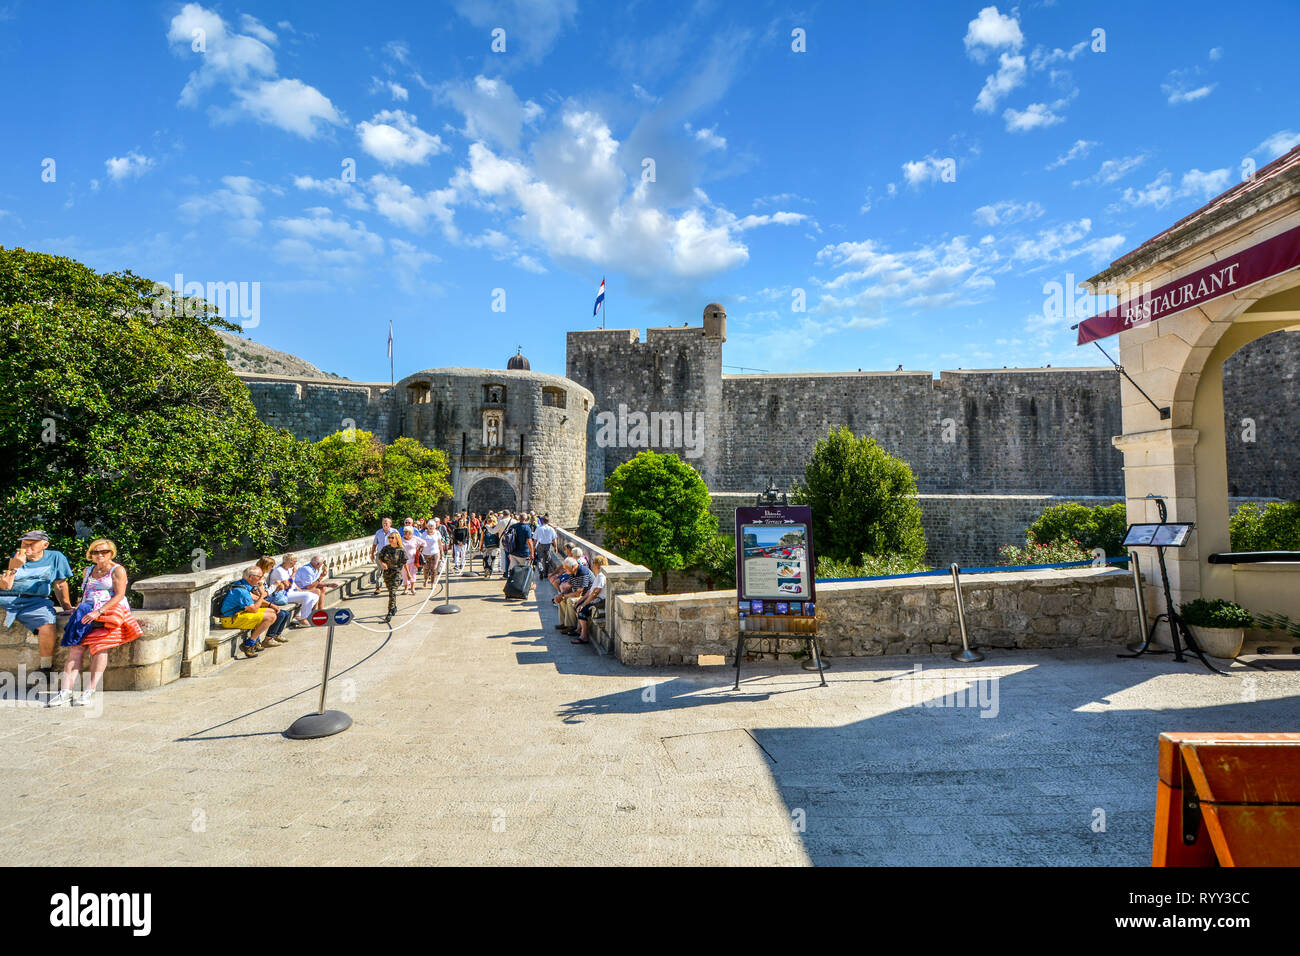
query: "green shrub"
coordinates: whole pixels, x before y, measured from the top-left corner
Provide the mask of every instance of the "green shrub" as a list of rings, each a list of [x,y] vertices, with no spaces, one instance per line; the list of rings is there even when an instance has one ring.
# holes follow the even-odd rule
[[[1273,502],[1262,508],[1255,504],[1244,504],[1231,516],[1229,524],[1232,551],[1300,550],[1300,502]]]
[[[796,483],[791,496],[792,503],[812,506],[814,539],[819,553],[829,558],[850,560],[862,554],[895,555],[921,560],[926,548],[915,478],[909,464],[885,451],[873,438],[855,436],[848,427],[840,427],[818,442],[806,466],[804,480]]]
[[[736,586],[736,548],[734,536],[719,534],[704,545],[697,557],[695,566],[704,573],[709,590],[722,590],[731,589]]]
[[[816,575],[817,580],[863,577],[872,577],[912,573],[932,570],[929,566],[919,559],[898,555],[878,557],[864,554],[858,563],[825,557],[818,557]]]
[[[596,517],[596,524],[604,533],[606,547],[623,558],[642,565],[659,574],[663,591],[667,593],[667,571],[685,569],[718,533],[718,520],[709,511],[710,498],[707,487],[697,471],[675,454],[661,454],[646,450],[618,466],[605,481],[609,496],[607,511]]]
[[[1199,599],[1182,604],[1179,612],[1188,625],[1212,628],[1247,628],[1252,626],[1252,617],[1250,613],[1235,603],[1220,599]]]
[[[1072,541],[1089,556],[1093,548],[1101,548],[1108,557],[1116,557],[1126,553],[1122,543],[1127,530],[1126,506],[1121,502],[1110,505],[1088,506],[1073,501],[1047,508],[1027,530],[1026,535],[1031,542],[1044,545]]]
[[[1010,566],[1077,562],[1092,560],[1091,550],[1085,550],[1076,540],[1058,540],[1048,544],[1039,544],[1027,538],[1025,548],[1012,545],[1005,546],[999,550],[1001,566]]]

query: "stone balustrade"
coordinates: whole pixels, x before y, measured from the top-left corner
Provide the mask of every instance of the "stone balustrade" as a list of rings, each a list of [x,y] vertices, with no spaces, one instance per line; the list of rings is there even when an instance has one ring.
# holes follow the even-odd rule
[[[986,648],[1052,648],[1129,643],[1139,638],[1131,575],[1124,570],[1084,568],[978,574],[961,577],[969,643]],[[935,577],[817,584],[820,646],[829,657],[869,656],[950,652],[961,647],[951,578]],[[695,665],[702,655],[719,655],[734,664],[738,624],[738,604],[734,590],[670,595],[628,594],[617,598],[615,653],[624,664],[642,666]],[[764,637],[748,643],[749,648],[790,653],[807,648],[805,642]]]
[[[141,595],[143,606],[132,610],[145,632],[138,640],[110,651],[102,686],[106,690],[141,690],[157,687],[202,671],[191,666],[213,652],[207,643],[211,630],[211,601],[217,589],[241,576],[252,560],[186,573],[164,575],[130,582],[130,589]],[[16,622],[9,628],[0,627],[0,671],[16,674],[31,673],[39,666],[39,650],[36,635]],[[348,573],[369,566],[372,538],[368,536],[297,552],[301,564],[317,553],[323,556],[335,581],[341,576],[356,578]],[[62,669],[68,649],[57,646],[68,615],[58,615],[54,668]],[[77,563],[74,570],[79,579],[81,564]],[[273,555],[278,563],[282,555]]]

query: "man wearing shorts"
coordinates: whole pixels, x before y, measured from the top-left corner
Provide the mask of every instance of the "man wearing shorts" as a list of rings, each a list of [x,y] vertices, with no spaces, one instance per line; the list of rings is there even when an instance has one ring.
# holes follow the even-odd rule
[[[277,638],[290,616],[288,611],[282,612],[268,604],[266,596],[254,596],[253,591],[261,582],[262,569],[254,564],[245,570],[243,578],[236,582],[224,598],[220,610],[220,619],[224,628],[250,631],[242,646],[246,657],[256,657],[259,651],[266,646],[277,646],[280,642]],[[262,647],[258,646],[264,635],[267,643]]]
[[[9,627],[16,620],[37,635],[41,671],[48,676],[52,668],[55,640],[56,615],[52,594],[56,594],[63,611],[72,611],[67,581],[71,574],[70,565],[64,553],[48,549],[49,535],[42,530],[32,530],[22,536],[19,549],[9,561],[7,570],[0,572],[0,589],[11,593],[0,597],[0,608],[4,613],[4,626]]]

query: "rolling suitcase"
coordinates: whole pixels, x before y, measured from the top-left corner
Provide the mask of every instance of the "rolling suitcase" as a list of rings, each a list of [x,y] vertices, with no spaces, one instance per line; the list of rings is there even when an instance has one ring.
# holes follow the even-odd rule
[[[535,577],[535,570],[530,564],[519,564],[509,569],[506,578],[505,593],[507,598],[518,599],[525,599],[529,597]]]

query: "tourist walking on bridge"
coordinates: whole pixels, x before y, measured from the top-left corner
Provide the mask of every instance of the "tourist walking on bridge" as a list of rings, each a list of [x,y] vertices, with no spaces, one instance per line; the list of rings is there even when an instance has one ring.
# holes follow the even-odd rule
[[[393,529],[388,535],[387,544],[376,554],[376,559],[381,569],[381,576],[388,593],[388,607],[385,623],[389,623],[397,610],[396,593],[403,567],[407,560],[407,555],[402,545],[402,537]]]
[[[381,522],[381,527],[375,534],[370,553],[371,560],[379,564],[377,555],[380,550],[387,546],[389,534],[394,530],[391,517],[384,517]],[[382,589],[382,580],[376,579],[375,596],[379,596]]]

